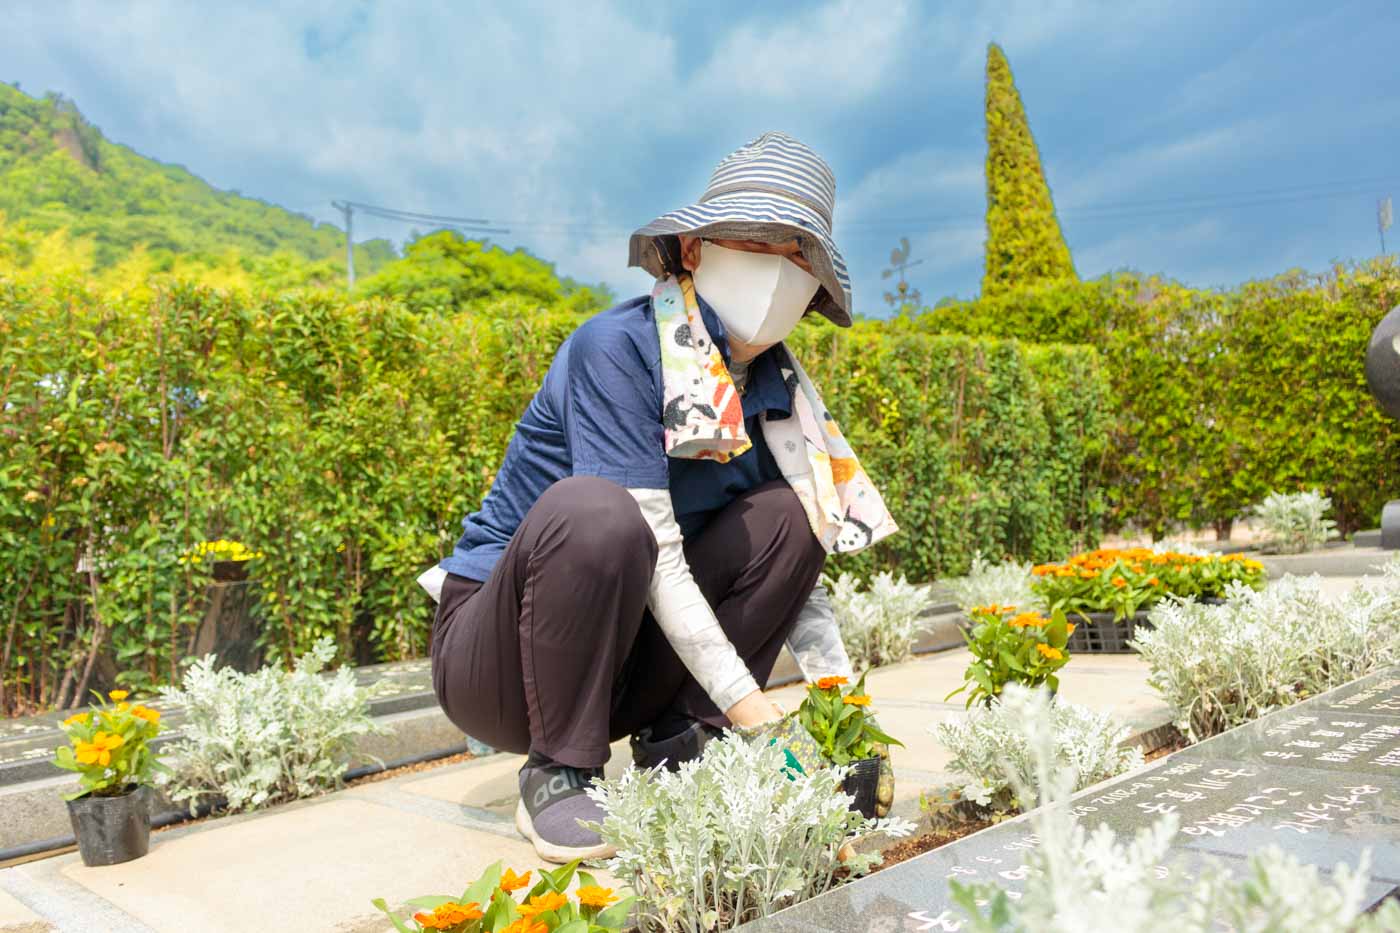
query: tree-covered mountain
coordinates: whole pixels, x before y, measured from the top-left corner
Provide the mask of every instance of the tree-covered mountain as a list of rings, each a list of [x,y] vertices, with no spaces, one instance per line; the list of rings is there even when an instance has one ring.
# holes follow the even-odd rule
[[[15,87],[0,82],[0,213],[40,234],[65,229],[74,239],[91,239],[98,268],[112,267],[140,248],[158,263],[176,256],[224,257],[231,253],[251,259],[279,258],[329,264],[344,273],[344,233],[339,229],[259,200],[216,189],[183,167],[161,163],[106,139],[98,128],[87,121],[72,102],[57,94],[34,98]],[[374,240],[356,245],[356,271],[373,272],[395,258],[396,250],[387,240]]]

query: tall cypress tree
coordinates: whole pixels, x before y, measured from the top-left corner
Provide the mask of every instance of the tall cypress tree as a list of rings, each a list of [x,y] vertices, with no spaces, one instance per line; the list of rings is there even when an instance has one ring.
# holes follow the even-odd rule
[[[986,296],[1041,282],[1076,276],[1069,250],[1062,234],[1034,140],[1006,58],[996,43],[988,47],[986,97],[986,133],[988,146],[986,168],[987,200],[985,270],[981,293]]]

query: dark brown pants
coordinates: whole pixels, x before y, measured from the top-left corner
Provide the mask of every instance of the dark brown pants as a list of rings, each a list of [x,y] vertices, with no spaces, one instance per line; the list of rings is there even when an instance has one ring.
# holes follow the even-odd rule
[[[450,720],[470,736],[505,751],[538,753],[558,763],[581,768],[601,767],[609,757],[609,743],[665,718],[683,716],[722,726],[729,724],[681,662],[645,605],[657,555],[657,544],[633,497],[617,484],[593,477],[570,477],[550,487],[532,507],[485,584],[450,575],[444,587],[433,632],[432,671],[437,698]],[[693,576],[729,638],[759,684],[765,684],[781,648],[821,571],[825,554],[810,530],[801,504],[786,483],[778,480],[739,496],[685,547]]]

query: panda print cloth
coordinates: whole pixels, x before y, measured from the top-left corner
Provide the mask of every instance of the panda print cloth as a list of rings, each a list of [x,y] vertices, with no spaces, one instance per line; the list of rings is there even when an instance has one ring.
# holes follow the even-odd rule
[[[856,553],[899,530],[881,498],[796,358],[783,346],[782,375],[791,395],[793,417],[773,419],[763,415],[764,439],[781,472],[802,503],[812,531],[827,553]],[[665,451],[670,457],[727,462],[753,446],[746,433],[740,397],[721,355],[705,327],[688,274],[659,279],[650,297],[661,349]]]

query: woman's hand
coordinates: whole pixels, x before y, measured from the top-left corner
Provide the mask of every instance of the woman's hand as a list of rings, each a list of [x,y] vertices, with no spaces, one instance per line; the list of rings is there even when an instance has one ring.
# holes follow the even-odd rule
[[[783,711],[760,691],[754,691],[725,711],[725,715],[736,728],[752,728],[781,719],[784,715]]]

